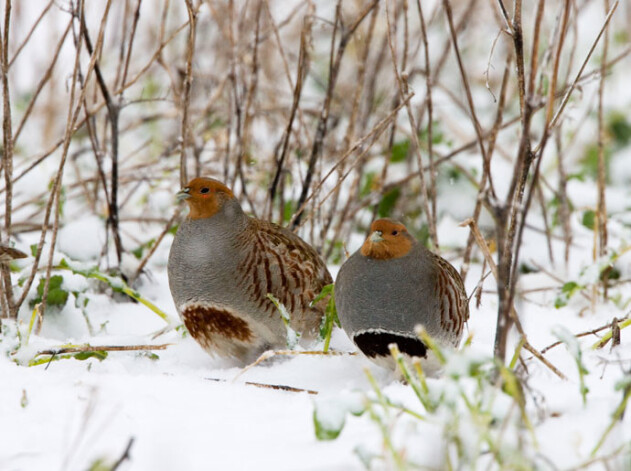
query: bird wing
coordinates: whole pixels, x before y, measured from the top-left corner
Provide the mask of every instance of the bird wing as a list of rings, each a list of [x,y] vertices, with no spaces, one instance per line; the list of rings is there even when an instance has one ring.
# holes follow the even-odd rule
[[[265,297],[269,293],[274,295],[288,310],[292,314],[300,318],[309,308],[310,303],[326,284],[332,283],[332,279],[323,261],[314,249],[295,234],[275,224],[251,218],[247,239],[249,247],[238,270],[249,280],[249,290],[253,299],[260,303],[260,307],[275,313],[275,306]]]
[[[437,276],[436,287],[438,298],[442,300],[440,307],[440,320],[442,328],[459,338],[465,323],[469,318],[468,300],[465,288],[459,273],[448,261],[439,256],[432,254],[433,260],[437,267]]]

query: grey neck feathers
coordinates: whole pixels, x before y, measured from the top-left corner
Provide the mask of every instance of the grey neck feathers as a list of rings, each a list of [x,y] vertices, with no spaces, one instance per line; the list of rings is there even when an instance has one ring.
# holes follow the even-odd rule
[[[243,211],[239,203],[236,199],[232,198],[225,202],[219,211],[211,217],[193,220],[187,217],[183,224],[189,226],[202,228],[205,230],[211,230],[226,233],[226,236],[239,233],[246,228],[249,218]]]

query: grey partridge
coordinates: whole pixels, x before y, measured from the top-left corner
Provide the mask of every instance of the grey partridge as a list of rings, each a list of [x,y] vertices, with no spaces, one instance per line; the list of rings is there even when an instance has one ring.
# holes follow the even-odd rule
[[[247,216],[231,190],[221,182],[210,178],[194,178],[176,195],[188,203],[189,214],[179,227],[170,250],[168,265],[169,286],[178,312],[192,337],[210,354],[233,358],[242,363],[253,362],[264,350],[285,348],[287,332],[277,308],[266,295],[271,294],[287,308],[291,317],[290,326],[302,334],[303,339],[312,339],[317,331],[324,313],[324,304],[310,305],[315,296],[332,280],[324,262],[313,248],[292,232],[272,223]]]
[[[469,314],[467,295],[460,275],[451,264],[441,257],[431,252],[413,238],[403,224],[389,219],[379,219],[372,223],[369,236],[359,251],[353,254],[341,267],[337,277],[335,289],[338,314],[342,327],[359,349],[370,359],[379,365],[395,369],[395,363],[388,346],[394,342],[406,357],[419,357],[426,373],[433,376],[439,373],[440,365],[417,335],[415,329],[417,325],[422,325],[430,336],[441,346],[457,347],[462,335],[464,323],[468,320]]]

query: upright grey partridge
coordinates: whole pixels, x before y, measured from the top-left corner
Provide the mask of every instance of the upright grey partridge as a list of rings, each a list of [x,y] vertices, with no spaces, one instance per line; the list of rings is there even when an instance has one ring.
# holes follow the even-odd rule
[[[178,198],[187,201],[190,211],[178,229],[171,248],[168,264],[169,285],[177,310],[192,337],[210,354],[233,358],[243,363],[251,362],[265,350],[286,348],[286,330],[278,310],[266,294],[272,294],[287,308],[291,316],[290,326],[303,334],[302,339],[313,339],[324,313],[324,303],[311,307],[310,303],[326,284],[331,283],[332,279],[323,261],[314,249],[295,234],[275,224],[247,216],[231,190],[221,182],[210,178],[195,178],[178,192]]]
[[[395,343],[406,357],[421,357],[421,363],[428,375],[437,375],[441,367],[416,334],[415,327],[421,324],[430,336],[441,346],[457,347],[461,338],[464,324],[469,318],[468,300],[461,277],[452,265],[441,257],[432,253],[410,235],[403,224],[389,219],[378,219],[371,224],[371,233],[359,251],[353,254],[342,266],[337,277],[335,289],[338,314],[342,327],[359,349],[370,359],[382,366],[395,369],[395,363],[389,351],[389,344]]]

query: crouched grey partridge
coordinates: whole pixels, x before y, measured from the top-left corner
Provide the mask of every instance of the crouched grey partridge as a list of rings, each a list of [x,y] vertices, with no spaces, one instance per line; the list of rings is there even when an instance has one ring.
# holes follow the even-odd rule
[[[312,339],[320,324],[324,311],[324,303],[311,307],[310,303],[326,284],[332,283],[331,277],[324,263],[315,250],[295,234],[275,224],[247,216],[229,188],[217,180],[206,178],[195,178],[178,193],[178,198],[187,201],[190,212],[177,231],[170,251],[168,263],[169,286],[178,312],[192,337],[210,354],[234,358],[243,363],[251,362],[265,350],[286,348],[286,329],[277,309],[267,295],[272,294],[287,308],[291,316],[290,326],[303,334],[302,339]]]
[[[421,363],[427,375],[437,375],[441,366],[415,332],[416,325],[422,325],[430,336],[441,346],[457,347],[461,338],[464,324],[469,316],[467,296],[461,277],[452,265],[444,259],[428,250],[411,236],[404,225],[389,219],[378,219],[371,224],[371,233],[361,248],[342,265],[337,277],[335,291],[339,319],[344,330],[363,353],[376,363],[389,368],[395,368],[395,363],[389,351],[389,344],[395,343],[404,356],[421,358]]]

